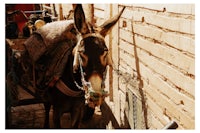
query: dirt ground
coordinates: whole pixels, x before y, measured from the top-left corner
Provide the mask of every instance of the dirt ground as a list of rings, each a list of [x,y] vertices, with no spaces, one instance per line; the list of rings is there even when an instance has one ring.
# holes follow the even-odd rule
[[[42,129],[44,125],[45,114],[44,105],[40,103],[41,104],[37,104],[23,105],[19,106],[11,107],[11,112],[9,116],[10,118],[9,126],[10,125],[9,129]],[[92,119],[84,123],[81,123],[81,128],[94,129],[102,129],[109,128],[112,127],[107,125],[108,123],[107,118],[106,120],[104,115],[103,117],[100,112],[99,114],[99,110],[97,111],[95,111],[95,113]],[[61,118],[61,128],[69,128],[70,122],[70,114],[65,112]],[[18,89],[19,93],[19,99],[21,100],[33,98],[33,96],[32,96],[21,88]],[[49,117],[50,124],[50,128],[53,128],[53,110],[51,107],[50,114],[50,119]]]

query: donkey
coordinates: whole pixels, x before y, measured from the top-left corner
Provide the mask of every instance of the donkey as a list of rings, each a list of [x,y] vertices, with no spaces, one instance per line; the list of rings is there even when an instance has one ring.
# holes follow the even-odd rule
[[[56,125],[56,129],[60,127],[60,118],[63,112],[70,112],[71,114],[72,123],[71,124],[72,128],[78,128],[81,120],[85,120],[89,118],[93,115],[94,109],[95,107],[100,105],[103,103],[104,99],[108,94],[104,90],[104,86],[105,88],[104,82],[106,74],[106,68],[108,65],[112,67],[112,63],[111,56],[105,42],[104,38],[109,32],[119,19],[125,8],[124,7],[119,14],[112,18],[108,20],[99,27],[93,25],[86,22],[86,20],[82,5],[77,4],[74,11],[74,25],[78,33],[77,37],[78,37],[77,43],[73,50],[72,54],[69,56],[68,63],[65,69],[61,78],[64,83],[68,86],[73,86],[69,88],[75,91],[79,90],[80,86],[82,87],[86,97],[74,97],[65,95],[57,89],[52,89],[51,96],[53,100],[54,120],[54,124]],[[58,86],[58,82],[55,86],[56,88]],[[48,112],[48,110],[45,111]]]
[[[45,62],[50,62],[49,69],[45,66],[35,65],[35,74],[32,75],[37,82],[36,84],[37,90],[41,90],[46,93],[44,94],[45,118],[45,122],[44,127],[49,129],[49,113],[51,105],[53,105],[53,122],[55,128],[61,128],[60,121],[61,118],[64,113],[67,112],[71,114],[71,124],[70,128],[79,128],[80,123],[87,120],[91,118],[94,112],[94,108],[101,105],[104,101],[104,98],[109,95],[104,89],[105,87],[104,82],[106,75],[107,66],[112,66],[111,56],[105,42],[104,38],[109,32],[119,19],[125,8],[117,15],[103,23],[101,26],[95,26],[89,23],[87,23],[83,9],[81,4],[76,4],[74,11],[74,20],[69,22],[66,27],[67,31],[62,35],[67,39],[63,40],[58,40],[59,43],[52,47],[41,57],[38,59],[31,58],[35,60],[35,64],[42,64]],[[40,30],[50,27],[54,27],[58,23],[64,24],[64,22],[52,22],[40,28]],[[30,39],[27,39],[29,43],[34,42]],[[49,71],[52,67],[56,71]],[[46,39],[39,38],[40,42]],[[51,31],[46,30],[45,34]],[[55,43],[55,38],[51,43]],[[28,54],[30,57],[31,49]],[[56,60],[55,56],[60,58]],[[51,63],[55,61],[58,64]],[[33,50],[32,52],[37,55]],[[60,68],[58,70],[54,68]],[[50,43],[48,40],[47,43]],[[32,47],[32,44],[29,45]],[[60,27],[56,27],[57,29]],[[40,49],[42,49],[42,45]]]

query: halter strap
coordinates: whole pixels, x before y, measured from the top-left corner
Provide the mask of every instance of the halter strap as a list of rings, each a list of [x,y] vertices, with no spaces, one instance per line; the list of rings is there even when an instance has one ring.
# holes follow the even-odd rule
[[[55,85],[57,88],[59,90],[63,93],[68,96],[75,97],[80,97],[84,96],[84,95],[83,91],[74,91],[69,88],[60,78],[56,83]]]
[[[78,85],[78,84],[75,80],[74,82],[79,89],[84,91],[85,93],[86,104],[87,102],[88,104],[89,97],[93,97],[95,93],[95,91],[92,87],[91,83],[86,81],[84,76],[84,72],[82,66],[82,60],[79,54],[78,55],[79,64],[81,75],[81,77],[82,87]],[[103,79],[102,84],[103,88],[105,88],[105,81],[107,69],[106,69],[103,75]],[[102,92],[101,96],[104,96],[108,94],[108,92],[103,89],[102,88]]]

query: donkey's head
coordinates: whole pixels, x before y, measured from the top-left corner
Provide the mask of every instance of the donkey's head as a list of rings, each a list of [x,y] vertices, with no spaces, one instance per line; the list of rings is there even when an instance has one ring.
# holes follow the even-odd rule
[[[74,13],[74,20],[76,28],[80,34],[79,40],[74,50],[74,62],[73,67],[74,71],[77,71],[79,66],[81,68],[84,73],[83,79],[91,85],[92,90],[88,90],[89,92],[89,102],[92,103],[92,106],[96,106],[101,104],[107,94],[105,94],[104,87],[104,83],[106,72],[106,68],[108,65],[112,66],[111,55],[110,57],[109,51],[105,43],[105,42],[104,38],[116,23],[119,19],[124,9],[117,15],[114,17],[106,21],[105,23],[98,27],[92,25],[87,23],[85,17],[82,5],[78,4],[75,8]]]

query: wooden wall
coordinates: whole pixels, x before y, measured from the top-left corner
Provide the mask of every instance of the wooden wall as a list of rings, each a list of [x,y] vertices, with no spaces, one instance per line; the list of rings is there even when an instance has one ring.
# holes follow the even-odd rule
[[[156,5],[119,5],[119,9],[122,6],[127,6],[127,7],[121,18],[119,23],[118,40],[118,63],[120,71],[129,73],[132,77],[137,76],[139,83],[138,89],[131,86],[131,82],[125,82],[119,77],[118,97],[122,96],[121,102],[126,95],[124,89],[125,88],[132,91],[137,97],[141,97],[141,101],[144,118],[145,126],[151,129],[159,129],[161,128],[172,120],[175,120],[178,124],[180,129],[194,129],[195,127],[195,72],[195,46],[194,42],[195,36],[195,9],[194,5],[169,5]]]

